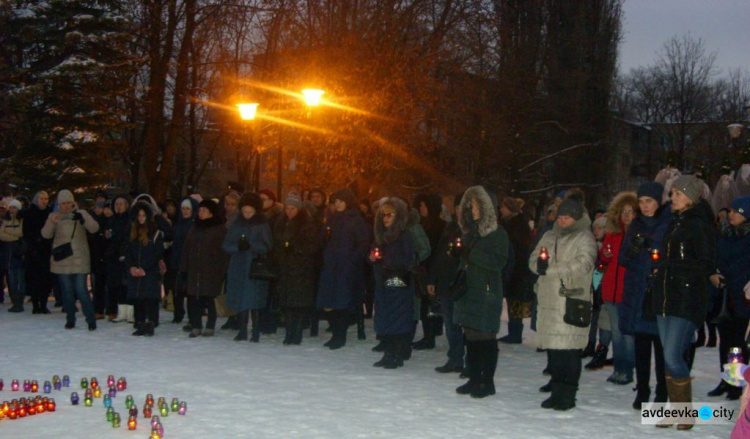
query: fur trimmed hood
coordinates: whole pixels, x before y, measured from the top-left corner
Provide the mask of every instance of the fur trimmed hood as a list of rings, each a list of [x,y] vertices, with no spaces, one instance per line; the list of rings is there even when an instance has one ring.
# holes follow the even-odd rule
[[[620,217],[625,207],[629,205],[633,207],[634,212],[638,212],[638,201],[636,193],[632,191],[624,191],[617,194],[613,199],[608,208],[606,225],[605,229],[607,233],[622,233],[624,230]]]
[[[158,204],[152,196],[146,193],[137,196],[133,201],[133,205],[140,201],[146,202],[151,205],[152,209],[152,214],[155,215],[162,214]]]
[[[129,220],[132,222],[137,222],[138,211],[143,210],[145,211],[148,221],[153,220],[154,212],[153,207],[150,203],[142,199],[137,201],[130,207],[129,212]]]
[[[497,214],[497,210],[489,193],[481,186],[474,186],[467,189],[464,194],[460,204],[461,214],[458,220],[461,231],[465,234],[471,232],[477,232],[480,237],[484,237],[498,229]],[[477,200],[480,211],[480,220],[474,221],[472,213],[472,200]]]
[[[374,231],[375,241],[377,245],[381,245],[390,243],[396,241],[401,234],[408,228],[412,216],[407,204],[399,198],[393,197],[387,199],[381,203],[375,218]],[[383,207],[387,205],[391,206],[395,209],[396,215],[393,223],[390,228],[386,228],[383,223]],[[420,215],[417,212],[417,217]],[[419,222],[417,218],[417,223]]]

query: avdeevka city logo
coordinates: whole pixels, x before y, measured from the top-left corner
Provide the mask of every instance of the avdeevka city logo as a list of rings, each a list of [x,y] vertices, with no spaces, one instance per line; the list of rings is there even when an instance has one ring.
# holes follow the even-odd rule
[[[708,406],[704,405],[699,409],[698,414],[699,418],[706,421],[711,419],[713,416],[713,410]]]
[[[641,412],[641,424],[657,424],[663,421],[678,423],[694,423],[694,422],[706,424],[734,422],[737,409],[736,407],[726,407],[720,404],[702,403],[651,403],[644,407]]]

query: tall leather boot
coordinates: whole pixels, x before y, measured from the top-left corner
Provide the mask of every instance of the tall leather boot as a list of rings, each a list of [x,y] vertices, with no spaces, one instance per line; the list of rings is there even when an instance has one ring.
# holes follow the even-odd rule
[[[386,363],[382,366],[386,369],[395,369],[404,365],[403,357],[403,353],[406,346],[410,345],[411,339],[408,333],[406,336],[402,335],[391,336],[391,342],[389,345],[390,354],[387,358]]]
[[[332,350],[336,350],[346,345],[347,332],[349,324],[349,317],[345,311],[337,310],[334,314],[334,318],[332,322],[333,328],[333,337],[328,347]]]
[[[477,343],[480,349],[481,361],[482,368],[481,373],[481,380],[475,391],[471,392],[471,397],[476,398],[483,398],[495,394],[494,376],[496,369],[499,350],[498,351],[496,340],[485,340]]]
[[[670,397],[670,401],[679,402],[688,404],[692,403],[692,381],[690,377],[679,379],[671,378],[671,387],[669,379],[667,383]],[[677,430],[689,430],[693,428],[694,424],[694,419],[688,418],[683,420],[685,422],[677,424]]]
[[[432,319],[427,317],[421,319],[421,322],[423,330],[423,338],[419,341],[412,344],[412,350],[423,350],[434,349],[435,345],[435,336],[434,325]]]
[[[234,337],[234,341],[246,341],[248,338],[248,328],[249,314],[249,310],[245,310],[237,313],[236,318],[236,322],[239,329],[238,334]]]
[[[383,367],[387,364],[392,361],[391,358],[394,354],[396,347],[391,345],[396,344],[395,336],[389,335],[381,335],[380,338],[380,343],[383,347],[383,357],[378,361],[373,364],[373,367]]]
[[[257,343],[259,342],[260,332],[261,334],[260,325],[260,321],[259,310],[253,310],[249,313],[252,319],[252,332],[250,342]]]
[[[476,341],[472,341],[466,340],[466,361],[467,363],[464,369],[468,376],[469,381],[456,389],[456,393],[463,395],[470,394],[476,391],[480,383],[483,365]]]

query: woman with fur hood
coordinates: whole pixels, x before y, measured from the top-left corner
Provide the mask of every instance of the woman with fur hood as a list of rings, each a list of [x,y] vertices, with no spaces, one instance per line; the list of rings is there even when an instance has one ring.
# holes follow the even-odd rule
[[[375,330],[384,348],[384,357],[380,360],[372,366],[394,369],[403,365],[411,341],[414,310],[414,284],[410,271],[417,263],[415,246],[413,236],[407,229],[409,217],[409,209],[405,202],[397,198],[388,198],[379,208],[375,219],[374,230],[375,241],[369,259],[372,264],[375,283],[375,296],[374,303],[376,311],[374,318]]]
[[[597,251],[597,245],[590,228],[591,222],[581,202],[574,198],[568,198],[559,205],[557,212],[557,218],[551,230],[545,233],[530,256],[528,264],[532,272],[539,275],[537,282],[538,314],[537,327],[537,339],[538,347],[547,350],[548,361],[551,378],[549,385],[551,396],[540,404],[542,408],[553,408],[557,410],[568,410],[575,407],[575,399],[581,372],[581,353],[588,341],[589,328],[573,326],[565,322],[566,296],[560,296],[561,282],[567,290],[576,290],[580,294],[574,298],[591,301],[591,288]],[[542,247],[548,252],[547,267],[539,264],[539,258]]]
[[[39,191],[35,195],[28,209],[24,212],[23,235],[26,242],[26,288],[32,299],[33,307],[32,313],[49,314],[47,303],[53,282],[50,272],[50,257],[51,241],[42,237],[41,231],[52,209],[49,203],[50,198],[47,192]]]
[[[214,299],[221,293],[225,274],[227,270],[228,256],[221,248],[227,231],[223,219],[219,214],[219,205],[208,198],[199,203],[198,217],[195,221],[186,238],[180,263],[179,278],[186,282],[188,303],[188,315],[191,327],[190,338],[194,338],[202,335],[206,337],[213,336],[217,317]],[[205,332],[203,331],[202,318],[204,309],[208,315]]]
[[[365,289],[364,268],[365,259],[370,246],[369,235],[366,224],[359,210],[357,199],[351,189],[343,189],[330,196],[334,209],[322,231],[324,243],[323,260],[318,289],[317,308],[325,310],[333,334],[332,338],[324,345],[333,350],[343,347],[346,343],[346,333],[353,317],[355,307],[362,302]]]
[[[635,357],[634,338],[632,334],[628,335],[622,334],[619,328],[618,307],[623,298],[623,292],[626,269],[619,261],[620,248],[626,233],[636,216],[638,205],[636,193],[631,191],[618,193],[609,205],[605,230],[605,236],[599,254],[600,265],[606,266],[601,285],[603,308],[609,318],[611,326],[614,364],[614,371],[606,380],[615,384],[624,385],[633,382],[633,369],[635,365]]]
[[[494,375],[496,370],[498,354],[496,335],[500,328],[500,316],[502,312],[503,291],[502,274],[509,257],[510,245],[509,239],[504,229],[497,224],[497,209],[490,195],[482,186],[474,186],[466,190],[460,204],[460,215],[458,220],[462,233],[463,250],[461,254],[461,266],[466,268],[466,281],[467,293],[455,302],[453,318],[455,323],[463,327],[466,340],[468,382],[455,390],[460,394],[469,394],[476,399],[495,394]]]
[[[271,250],[273,245],[270,227],[262,213],[262,200],[256,193],[245,193],[239,200],[239,214],[230,227],[222,245],[222,250],[230,255],[226,289],[227,293],[226,306],[238,312],[236,318],[239,331],[234,341],[244,341],[248,339],[248,322],[252,313],[252,331],[251,342],[258,342],[260,334],[259,310],[265,308],[269,289],[269,281],[249,278],[252,261],[256,258],[267,255]]]
[[[130,209],[131,219],[131,229],[127,248],[125,262],[128,272],[127,282],[128,288],[128,299],[134,302],[135,320],[135,325],[137,329],[132,335],[137,336],[153,336],[155,327],[158,323],[159,307],[161,296],[161,280],[160,263],[164,255],[163,234],[158,230],[151,207],[147,202],[139,201]]]

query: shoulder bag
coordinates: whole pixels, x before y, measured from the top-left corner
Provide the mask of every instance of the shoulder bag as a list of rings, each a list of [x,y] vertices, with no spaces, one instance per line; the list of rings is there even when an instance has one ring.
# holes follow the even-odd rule
[[[74,221],[74,228],[69,242],[60,245],[51,249],[51,254],[54,261],[58,262],[68,258],[73,255],[72,244],[72,240],[74,237],[78,221]]]
[[[562,320],[567,324],[578,327],[585,328],[590,325],[592,316],[592,305],[590,300],[586,299],[578,299],[574,297],[582,297],[584,292],[584,288],[576,288],[570,289],[566,287],[562,279],[560,279],[560,284],[559,295],[565,297],[565,313]],[[557,261],[557,242],[555,242],[555,258]]]

